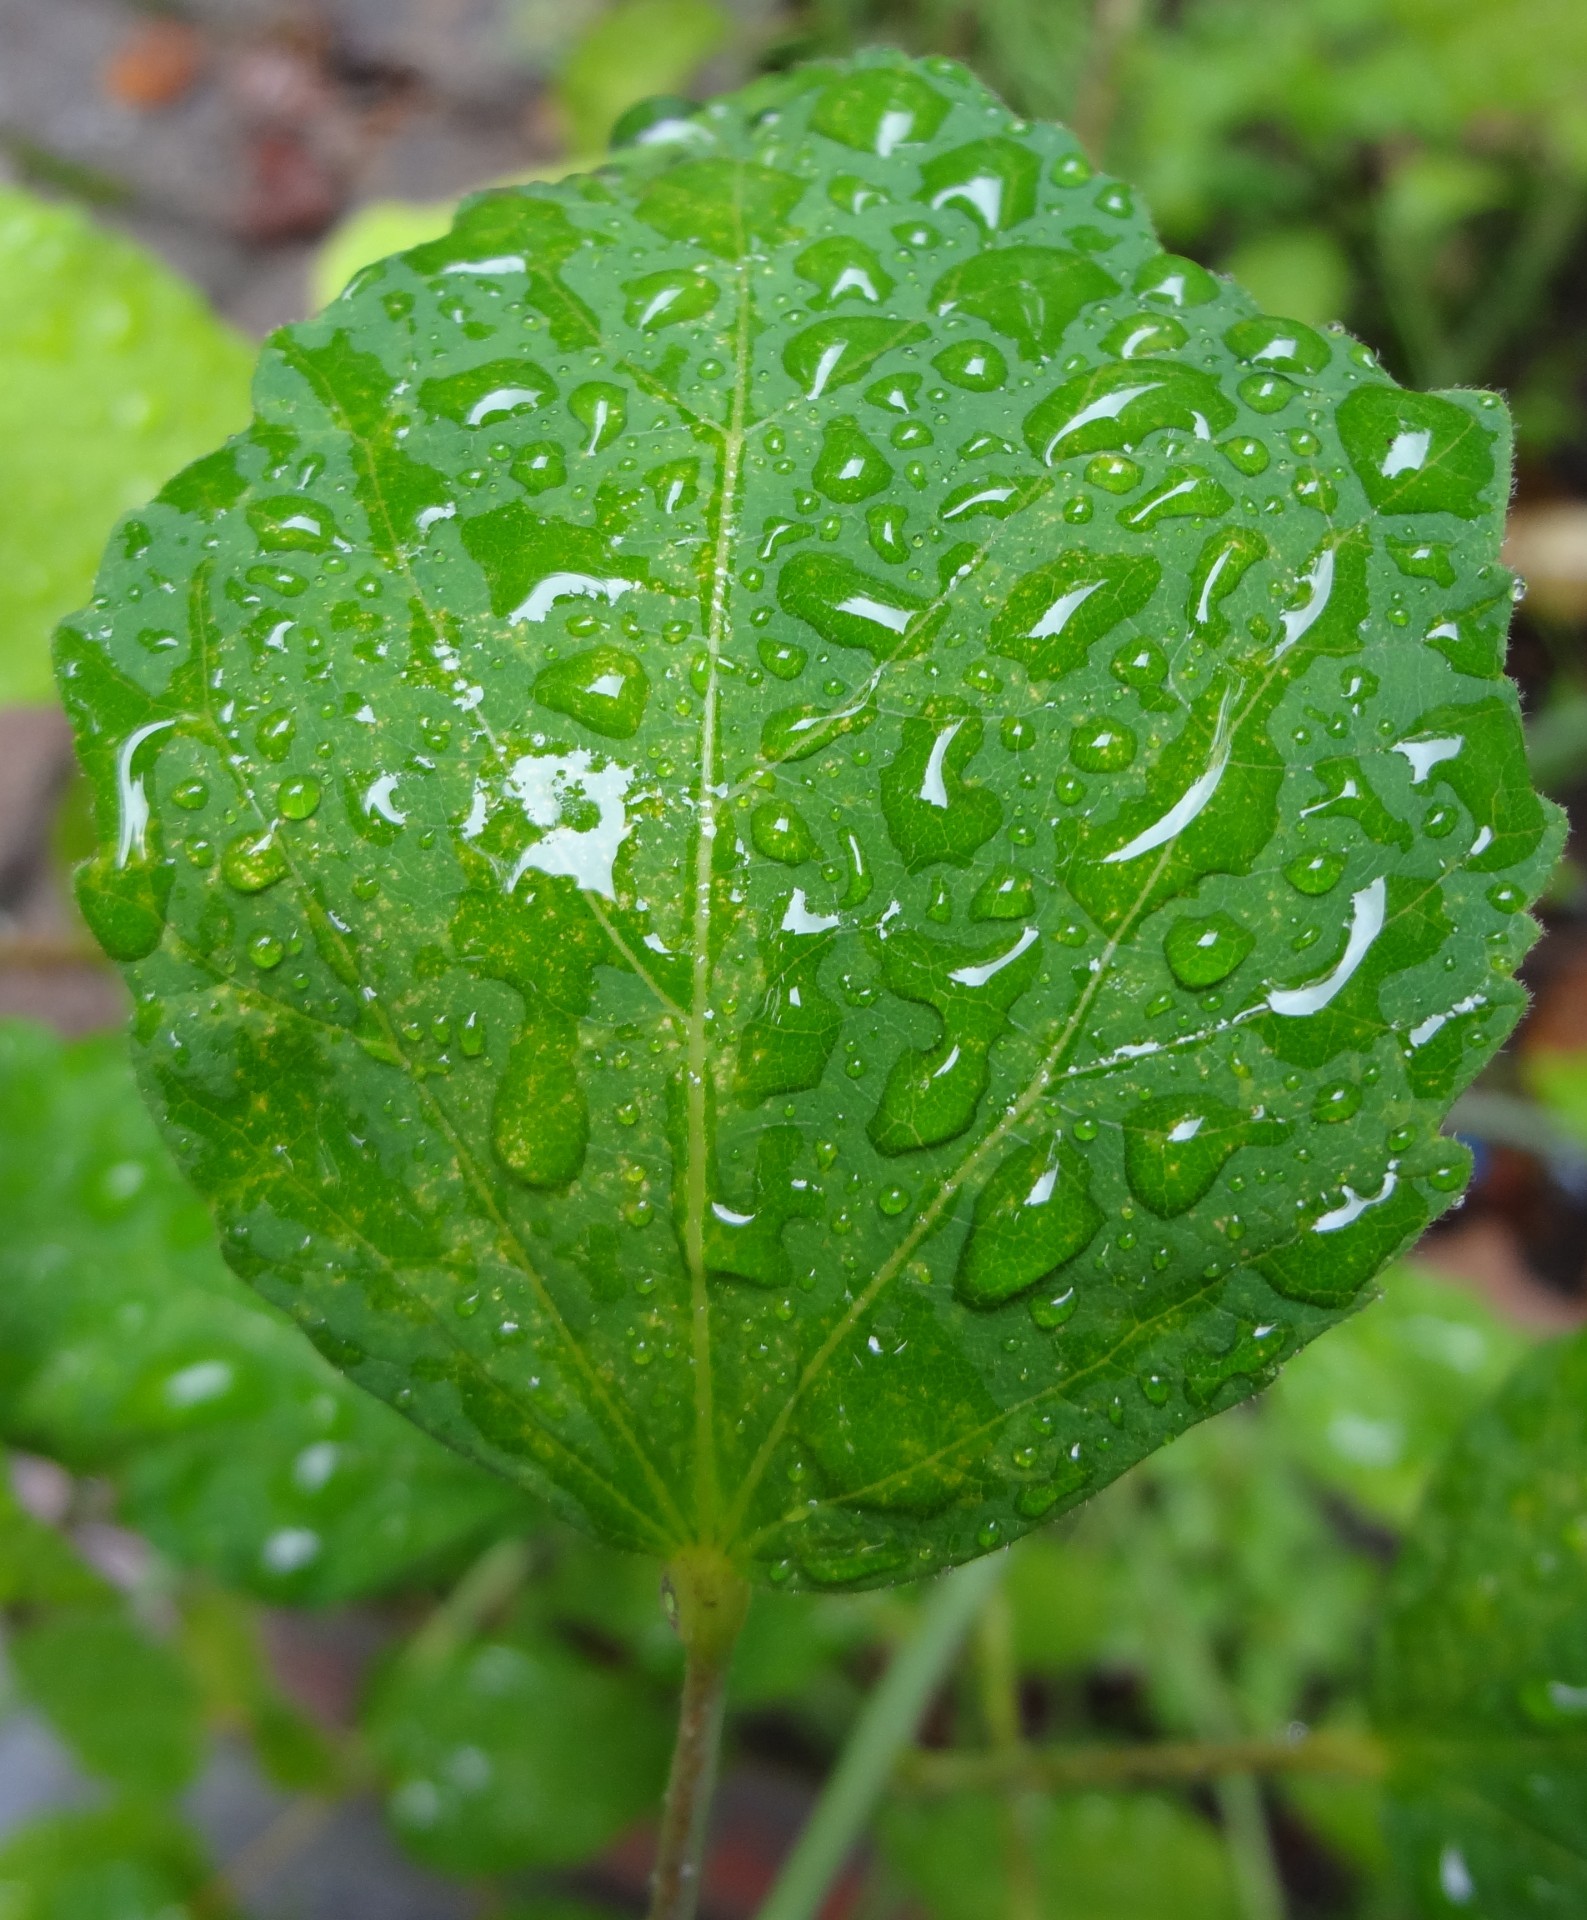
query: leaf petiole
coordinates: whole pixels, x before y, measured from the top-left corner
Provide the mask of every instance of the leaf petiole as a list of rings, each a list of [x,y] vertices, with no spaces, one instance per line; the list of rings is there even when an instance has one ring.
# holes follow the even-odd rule
[[[664,1588],[685,1653],[685,1670],[677,1732],[667,1786],[651,1888],[650,1920],[692,1920],[698,1901],[701,1866],[718,1761],[728,1672],[750,1598],[749,1585],[721,1553],[703,1548],[680,1553],[667,1567]]]

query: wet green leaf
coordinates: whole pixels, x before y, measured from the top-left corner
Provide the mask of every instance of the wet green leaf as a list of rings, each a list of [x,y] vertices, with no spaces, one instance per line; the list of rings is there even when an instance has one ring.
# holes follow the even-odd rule
[[[1395,1752],[1390,1835],[1424,1913],[1518,1920],[1577,1911],[1587,1900],[1587,1607],[1587,1338],[1576,1336],[1536,1350],[1463,1430],[1434,1481],[1397,1569],[1378,1651],[1374,1718]]]
[[[1175,1920],[1233,1920],[1240,1911],[1221,1840],[1211,1824],[1165,1799],[1143,1794],[1128,1798],[1090,1795],[1030,1805],[1023,1810],[1030,1825],[1043,1920],[1109,1920],[1161,1912],[1169,1888]],[[960,1795],[953,1802],[895,1806],[883,1819],[882,1836],[888,1860],[934,1920],[1004,1920],[1011,1907],[1006,1829],[1007,1804],[986,1796]]]
[[[149,498],[175,466],[191,459],[246,419],[250,348],[214,318],[191,289],[127,240],[96,227],[77,210],[12,188],[0,188],[0,581],[0,704],[47,700],[51,695],[47,641],[53,623],[83,599],[108,532],[119,515]],[[143,623],[153,644],[167,634],[163,611],[151,602]]]
[[[1384,1296],[1310,1348],[1283,1372],[1268,1398],[1269,1415],[1309,1475],[1346,1496],[1366,1514],[1398,1527],[1410,1521],[1430,1473],[1458,1430],[1527,1349],[1527,1336],[1512,1323],[1502,1320],[1475,1293],[1413,1266],[1400,1264],[1384,1276]]]
[[[133,1793],[171,1794],[187,1783],[199,1763],[201,1735],[198,1690],[179,1655],[123,1615],[98,1608],[60,1611],[10,1637],[8,1653],[24,1695],[43,1712],[89,1771],[109,1778]]]
[[[0,1419],[8,1436],[87,1472],[115,1472],[126,1516],[179,1563],[207,1568],[268,1598],[323,1602],[373,1590],[455,1554],[486,1529],[524,1523],[522,1503],[349,1385],[224,1267],[203,1210],[179,1176],[137,1096],[119,1039],[70,1044],[14,1021],[0,1027],[0,1354]]]
[[[599,1668],[528,1625],[432,1652],[421,1641],[381,1680],[365,1715],[364,1731],[388,1785],[387,1812],[398,1834],[422,1861],[443,1871],[471,1875],[581,1862],[653,1805],[665,1776],[670,1731],[661,1698],[630,1674]]]
[[[1514,698],[1496,663],[1440,644],[1471,605],[1503,606],[1507,419],[1491,395],[1406,395],[1346,336],[1260,315],[1239,289],[1161,251],[1124,185],[1094,174],[1066,132],[1016,123],[954,65],[880,57],[768,79],[589,178],[478,197],[448,236],[366,270],[320,319],[277,335],[260,365],[257,421],[117,534],[94,605],[60,636],[61,680],[97,796],[101,850],[82,875],[83,910],[130,977],[143,1082],[193,1179],[222,1216],[226,1254],[360,1384],[613,1543],[659,1552],[714,1538],[765,1581],[836,1586],[896,1579],[975,1554],[1063,1510],[1192,1422],[1248,1395],[1343,1310],[1464,1183],[1466,1159],[1436,1122],[1518,1013],[1513,973],[1560,830],[1528,785]],[[142,606],[154,591],[182,622],[178,649],[141,648]]]

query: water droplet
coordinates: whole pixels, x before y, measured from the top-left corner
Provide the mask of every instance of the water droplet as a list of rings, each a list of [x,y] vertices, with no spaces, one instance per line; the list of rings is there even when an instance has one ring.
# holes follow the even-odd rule
[[[967,768],[982,746],[984,726],[980,716],[957,700],[941,698],[928,702],[923,715],[903,721],[901,747],[881,774],[881,803],[890,836],[912,873],[940,863],[965,866],[1002,823],[1002,805],[990,790],[967,782]]]
[[[765,803],[755,809],[751,819],[751,836],[757,851],[766,857],[790,866],[797,866],[815,857],[819,850],[813,834],[800,813],[791,804]]]
[[[649,679],[638,659],[624,650],[602,644],[553,663],[541,670],[534,683],[534,697],[544,706],[575,719],[600,736],[628,739],[639,730],[650,691]]]
[[[1126,361],[1153,354],[1177,351],[1187,344],[1189,336],[1183,325],[1169,314],[1137,314],[1121,320],[1104,336],[1101,345],[1103,351]]]
[[[264,891],[284,878],[288,870],[286,860],[272,832],[267,829],[237,836],[227,846],[222,856],[221,871],[227,882],[239,892],[250,894]]]
[[[250,941],[248,948],[249,956],[254,965],[262,971],[269,971],[280,965],[285,956],[285,946],[277,936],[269,932],[257,933]]]
[[[1270,463],[1269,450],[1260,439],[1249,436],[1235,436],[1220,443],[1220,450],[1237,471],[1250,478],[1265,472]]]
[[[1117,453],[1096,455],[1085,468],[1085,478],[1090,484],[1116,494],[1128,493],[1138,486],[1144,476],[1142,467],[1128,456]]]
[[[1035,211],[1040,161],[1034,150],[1006,138],[992,136],[932,157],[922,166],[920,197],[938,212],[951,208],[964,212],[988,235],[1006,231],[1028,219]]]
[[[1252,1114],[1196,1094],[1174,1094],[1142,1104],[1124,1122],[1126,1177],[1132,1192],[1160,1218],[1173,1218],[1185,1213],[1209,1192],[1226,1163],[1241,1148],[1251,1144],[1275,1145],[1289,1136],[1286,1124],[1264,1117],[1260,1109]]]
[[[822,451],[816,460],[812,475],[815,485],[831,499],[845,503],[858,502],[883,489],[892,480],[892,468],[851,416],[841,416],[825,424]]]
[[[1264,414],[1272,414],[1283,410],[1302,391],[1295,383],[1281,374],[1271,373],[1251,374],[1240,381],[1237,390],[1242,401],[1254,411]]]
[[[1255,944],[1254,935],[1222,912],[1202,917],[1183,917],[1175,921],[1164,940],[1164,953],[1174,977],[1186,988],[1199,991],[1219,984],[1243,962]]]
[[[1117,771],[1131,764],[1137,753],[1137,738],[1131,729],[1117,721],[1099,719],[1082,722],[1071,730],[1069,754],[1076,764],[1087,771],[1099,773]]]
[[[508,470],[512,477],[532,496],[561,487],[566,482],[566,465],[564,451],[556,441],[542,440],[526,444],[514,455]]]
[[[1400,572],[1407,577],[1430,579],[1445,589],[1455,584],[1457,576],[1448,545],[1422,540],[1398,540],[1391,537],[1385,540],[1386,548]]]
[[[1001,1163],[977,1198],[970,1229],[962,1247],[954,1281],[955,1295],[967,1305],[980,1308],[995,1307],[1036,1285],[1083,1252],[1102,1224],[1102,1213],[1090,1196],[1085,1163],[1057,1137],[1016,1150]]]
[[[1235,324],[1224,333],[1224,342],[1236,356],[1247,364],[1282,374],[1316,374],[1329,364],[1331,351],[1325,338],[1300,322],[1260,316]]]
[[[1073,1315],[1078,1303],[1076,1290],[1072,1285],[1057,1292],[1042,1294],[1032,1298],[1029,1304],[1029,1311],[1034,1324],[1046,1331],[1053,1330],[1067,1322]]]
[[[951,383],[971,392],[989,392],[1001,387],[1007,379],[1008,370],[1006,361],[1000,350],[988,341],[957,341],[934,356],[932,365]]]
[[[875,153],[885,159],[903,145],[929,141],[949,112],[949,101],[918,75],[903,68],[869,68],[846,75],[831,84],[816,105],[810,121],[814,130],[857,151]]]
[[[626,297],[626,318],[629,325],[648,332],[682,322],[701,318],[712,310],[720,294],[720,288],[698,268],[669,268],[624,282],[621,287]]]
[[[1285,878],[1300,892],[1310,897],[1318,897],[1330,892],[1344,874],[1346,863],[1344,856],[1325,850],[1299,855],[1284,867]]]
[[[1070,324],[1087,305],[1117,292],[1119,284],[1094,261],[1074,252],[1039,246],[1014,246],[985,251],[949,269],[931,290],[931,305],[939,315],[956,313],[980,320],[1014,342],[1023,358],[1030,361],[1047,359],[1059,347]]]
[[[846,313],[819,322],[789,339],[783,354],[783,367],[812,400],[866,376],[885,353],[919,343],[929,337],[929,329],[920,323],[905,323],[894,319]]]
[[[814,307],[829,306],[846,299],[858,299],[874,305],[889,295],[895,283],[871,248],[852,236],[834,235],[805,249],[795,260],[795,271],[818,289],[809,303]]]
[[[1212,374],[1177,362],[1107,363],[1065,382],[1032,409],[1024,421],[1025,438],[1033,454],[1049,466],[1080,453],[1129,449],[1153,432],[1170,428],[1208,438],[1233,424],[1237,411]]]
[[[1496,474],[1493,433],[1464,404],[1440,395],[1414,393],[1390,386],[1360,386],[1349,393],[1338,408],[1337,423],[1343,447],[1372,505],[1384,513],[1447,512],[1468,520],[1480,515]]]
[[[1360,1109],[1363,1095],[1359,1086],[1350,1082],[1333,1082],[1321,1088],[1315,1097],[1312,1107],[1312,1118],[1319,1123],[1331,1124],[1348,1120]]]
[[[879,659],[912,656],[926,650],[945,613],[891,581],[874,577],[838,555],[800,552],[785,562],[777,581],[777,599],[783,611],[802,619],[830,643],[865,650]]]
[[[1151,1405],[1160,1408],[1167,1404],[1172,1392],[1172,1382],[1166,1375],[1156,1372],[1146,1372],[1139,1376],[1138,1383],[1144,1396]]]
[[[474,428],[533,412],[556,397],[556,384],[543,368],[528,359],[500,359],[442,378],[427,380],[419,388],[419,402],[429,413],[449,419],[462,426]]]
[[[1220,289],[1217,279],[1200,265],[1181,256],[1162,254],[1144,264],[1137,273],[1133,283],[1134,291],[1143,298],[1169,308],[1183,309],[1207,304],[1218,296]]]
[[[311,776],[298,776],[281,783],[277,790],[277,804],[280,812],[287,819],[299,821],[311,818],[320,804],[321,790],[319,782]]]
[[[1146,606],[1162,577],[1159,563],[1148,555],[1096,554],[1078,548],[1069,550],[1018,580],[993,621],[987,643],[988,650],[1019,662],[1034,679],[1055,679],[1083,665],[1093,644]]]
[[[181,782],[172,791],[172,799],[179,806],[190,811],[202,809],[208,801],[209,791],[207,784],[203,780],[194,778]]]
[[[1217,518],[1234,506],[1233,498],[1212,474],[1201,468],[1170,466],[1147,495],[1118,513],[1120,524],[1137,531],[1149,530],[1168,518]]]
[[[987,921],[1028,920],[1035,912],[1034,886],[1030,877],[1014,868],[1001,867],[988,876],[977,889],[970,906],[971,921]]]
[[[897,1216],[906,1210],[910,1202],[910,1195],[907,1188],[894,1184],[883,1188],[878,1196],[877,1204],[882,1213],[889,1216]]]

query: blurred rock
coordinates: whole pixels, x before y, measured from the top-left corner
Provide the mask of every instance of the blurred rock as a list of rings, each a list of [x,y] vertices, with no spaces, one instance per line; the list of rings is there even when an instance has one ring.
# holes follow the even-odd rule
[[[1587,501],[1557,501],[1517,507],[1510,516],[1503,555],[1504,562],[1526,581],[1528,613],[1551,620],[1587,621]]]

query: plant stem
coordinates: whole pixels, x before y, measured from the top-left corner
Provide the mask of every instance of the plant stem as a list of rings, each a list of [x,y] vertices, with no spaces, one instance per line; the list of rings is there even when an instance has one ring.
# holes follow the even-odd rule
[[[1136,1581],[1151,1624],[1160,1679],[1203,1740],[1233,1741],[1243,1732],[1235,1699],[1207,1634],[1183,1594],[1180,1577],[1159,1515],[1138,1510],[1131,1546]],[[1239,1904],[1246,1920],[1284,1920],[1286,1904],[1257,1780],[1251,1772],[1224,1771],[1213,1778],[1213,1790],[1221,1816]]]
[[[1004,1574],[1008,1555],[1001,1553],[962,1566],[942,1578],[924,1604],[914,1636],[898,1651],[862,1711],[810,1817],[759,1914],[758,1920],[816,1920],[831,1886],[867,1824],[901,1753],[912,1741],[927,1705],[950,1667],[972,1620]]]
[[[1329,1774],[1366,1779],[1380,1778],[1388,1762],[1383,1747],[1369,1735],[1326,1731],[1296,1738],[1168,1741],[1126,1746],[1080,1745],[1019,1748],[1018,1753],[911,1753],[899,1769],[899,1783],[905,1790],[933,1796],[1022,1785],[1032,1791],[1058,1793],[1201,1784],[1232,1774]]]
[[[748,1608],[749,1586],[723,1555],[710,1548],[682,1552],[668,1567],[663,1588],[672,1601],[676,1626],[685,1651],[685,1670],[680,1711],[651,1884],[650,1920],[692,1920],[697,1904],[707,1830],[719,1754],[728,1673],[734,1647]]]
[[[1042,1900],[1033,1829],[1037,1813],[1028,1776],[1020,1764],[1026,1754],[1021,1727],[1017,1664],[1014,1657],[1012,1611],[1005,1592],[994,1590],[983,1605],[977,1624],[977,1657],[982,1689],[982,1709],[993,1754],[1008,1768],[1002,1814],[1008,1920],[1041,1920]]]

